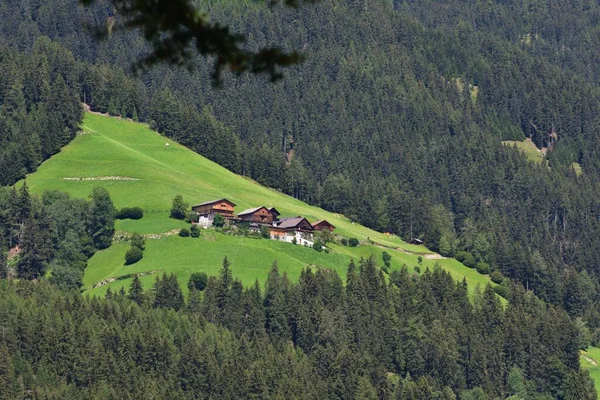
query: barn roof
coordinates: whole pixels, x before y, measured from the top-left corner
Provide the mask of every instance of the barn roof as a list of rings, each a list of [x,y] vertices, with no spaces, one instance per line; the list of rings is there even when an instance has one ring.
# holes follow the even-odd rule
[[[229,200],[225,198],[221,198],[221,199],[214,200],[198,204],[191,206],[194,207],[198,207],[208,205],[210,205],[221,202],[227,202],[233,206],[236,206],[236,204]]]
[[[317,226],[321,224],[325,224],[330,226],[334,228],[335,228],[335,226],[326,220],[320,220],[312,224],[313,227]]]
[[[279,221],[277,225],[278,228],[287,229],[291,229],[297,227],[302,221],[306,221],[311,228],[312,228],[312,226],[304,217],[298,216],[297,217],[285,218]]]
[[[268,210],[273,214],[278,216],[282,214],[274,207],[269,207]]]
[[[267,209],[265,208],[267,207],[261,206],[253,208],[250,209],[247,209],[239,213],[238,212],[238,216],[246,215],[248,214],[252,214],[263,208]]]

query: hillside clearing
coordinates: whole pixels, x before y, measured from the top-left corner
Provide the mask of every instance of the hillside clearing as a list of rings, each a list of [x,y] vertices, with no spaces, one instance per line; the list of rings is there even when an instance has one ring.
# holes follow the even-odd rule
[[[332,245],[330,254],[316,252],[312,249],[274,241],[253,239],[204,231],[201,239],[182,238],[174,236],[148,241],[143,260],[133,265],[124,267],[124,255],[129,244],[122,242],[113,244],[109,249],[97,253],[90,261],[84,277],[84,283],[86,290],[106,279],[144,271],[174,272],[184,284],[192,272],[203,271],[212,275],[217,274],[224,256],[229,257],[235,275],[245,284],[252,284],[256,279],[263,282],[273,261],[277,260],[281,270],[286,272],[294,281],[305,266],[325,266],[335,269],[343,276],[350,260],[374,255],[380,264],[383,247],[392,254],[392,270],[406,264],[411,271],[418,263],[418,257],[422,256],[423,269],[439,263],[458,280],[466,278],[472,290],[478,285],[486,285],[490,279],[452,259],[427,259],[436,256],[423,246],[407,244],[395,236],[374,231],[351,221],[342,215],[328,212],[261,185],[233,173],[180,145],[151,131],[145,125],[86,112],[84,130],[93,134],[78,136],[58,154],[41,165],[37,172],[26,177],[32,193],[40,193],[49,188],[67,192],[76,197],[87,197],[94,186],[103,185],[110,193],[117,208],[138,206],[144,208],[144,217],[140,220],[117,220],[116,228],[123,232],[156,235],[190,226],[185,222],[168,218],[173,197],[180,193],[189,204],[226,197],[237,204],[236,211],[261,205],[276,206],[283,216],[305,215],[310,221],[325,219],[336,225],[336,233],[348,237],[355,237],[366,244],[354,248]],[[101,295],[108,287],[115,288],[128,284],[128,279],[114,281],[89,292]],[[150,275],[142,277],[143,284],[149,287],[156,277]],[[126,177],[132,179],[108,179],[96,180],[105,177]],[[80,180],[65,180],[72,177]]]

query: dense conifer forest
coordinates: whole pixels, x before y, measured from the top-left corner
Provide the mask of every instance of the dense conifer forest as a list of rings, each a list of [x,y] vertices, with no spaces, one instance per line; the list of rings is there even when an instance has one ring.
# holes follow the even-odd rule
[[[263,7],[263,2],[198,2],[211,18],[247,35],[249,49],[273,44],[307,53],[305,63],[286,70],[284,80],[271,85],[266,77],[224,75],[221,88],[212,84],[213,61],[197,58],[191,71],[161,65],[134,75],[129,68],[149,50],[139,33],[115,29],[107,39],[97,42],[92,33],[94,27],[118,28],[120,22],[107,1],[85,8],[76,0],[4,0],[0,10],[0,185],[12,185],[75,137],[82,116],[81,101],[96,111],[141,121],[233,171],[379,230],[422,240],[434,250],[513,283],[509,305],[504,310],[488,288],[469,303],[465,288],[437,269],[418,279],[404,271],[383,279],[370,260],[350,269],[345,285],[326,271],[306,272],[296,285],[274,272],[263,294],[259,288],[243,288],[227,274],[210,279],[202,296],[193,291],[189,299],[160,291],[177,290],[172,277],[161,278],[151,293],[112,294],[108,300],[88,299],[68,290],[79,287],[87,258],[110,243],[114,210],[107,194],[98,189],[89,201],[72,200],[62,193],[48,193],[41,199],[29,197],[26,188],[0,190],[0,278],[6,277],[6,251],[17,244],[24,249],[16,269],[20,278],[37,279],[50,267],[56,284],[0,281],[0,397],[79,398],[139,398],[142,392],[171,398],[238,397],[242,392],[264,397],[479,399],[497,397],[583,399],[590,382],[578,365],[578,348],[600,343],[600,137],[599,6],[596,2],[494,1],[396,1],[332,0],[297,9]],[[543,163],[533,163],[502,141],[527,139],[547,153]]]
[[[293,285],[273,264],[264,292],[258,284],[247,289],[231,277],[231,267],[225,258],[220,276],[209,278],[203,293],[192,287],[186,303],[175,275],[158,277],[151,291],[144,293],[138,280],[134,280],[128,292],[107,293],[107,299],[89,298],[74,292],[62,292],[46,283],[0,281],[0,314],[3,339],[0,343],[0,398],[19,398],[25,391],[29,398],[92,399],[164,398],[177,399],[233,398],[378,399],[484,399],[488,398],[535,399],[596,399],[596,394],[587,374],[579,370],[579,334],[566,312],[545,304],[522,288],[513,287],[510,305],[503,307],[489,286],[470,301],[465,283],[456,283],[449,274],[439,269],[411,276],[406,269],[392,273],[388,282],[372,258],[349,266],[345,286],[337,273],[326,269],[304,271],[298,283]]]

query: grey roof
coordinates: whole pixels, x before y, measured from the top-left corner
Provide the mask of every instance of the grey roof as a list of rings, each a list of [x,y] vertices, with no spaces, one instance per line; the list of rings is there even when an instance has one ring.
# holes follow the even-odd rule
[[[277,225],[278,228],[287,229],[294,228],[298,226],[305,218],[300,216],[296,217],[294,217],[281,219]],[[308,225],[312,227],[312,226],[309,222]]]
[[[274,207],[268,207],[268,210],[272,212],[272,213],[276,213],[277,215],[281,215],[279,211]]]
[[[236,204],[225,198],[220,198],[222,199],[218,199],[202,203],[194,205],[191,207],[196,207],[213,204],[216,203],[223,201],[225,201],[231,203],[234,207]]]
[[[238,216],[249,214],[251,214],[263,208],[267,208],[263,206],[258,206],[260,207],[250,208],[252,209],[247,209],[239,213],[238,212]]]

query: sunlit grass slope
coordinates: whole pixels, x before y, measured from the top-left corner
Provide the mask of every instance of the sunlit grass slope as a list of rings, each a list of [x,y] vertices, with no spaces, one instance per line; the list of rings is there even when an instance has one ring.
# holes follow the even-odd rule
[[[430,254],[426,248],[405,243],[396,237],[379,233],[352,222],[346,218],[309,205],[233,173],[180,145],[150,130],[144,125],[94,114],[86,113],[82,134],[55,156],[41,165],[37,172],[27,177],[27,182],[33,192],[41,193],[46,189],[58,189],[79,197],[87,197],[94,186],[103,186],[109,190],[116,207],[139,206],[145,210],[144,218],[137,221],[117,221],[117,229],[131,232],[162,233],[185,226],[183,222],[169,219],[169,211],[173,197],[177,194],[183,195],[186,201],[193,204],[224,197],[236,202],[238,210],[260,205],[274,206],[285,216],[303,215],[311,221],[326,219],[337,227],[337,233],[365,241],[369,239],[375,243],[354,248],[334,246],[330,254],[320,253],[308,248],[266,240],[242,238],[206,232],[201,239],[170,237],[148,241],[144,259],[133,266],[123,266],[126,244],[118,243],[94,256],[90,261],[84,279],[86,289],[108,278],[144,271],[159,271],[174,272],[184,283],[192,272],[199,271],[216,274],[225,255],[232,261],[234,274],[247,284],[264,280],[273,261],[277,260],[281,268],[294,280],[306,265],[325,266],[337,269],[343,275],[350,260],[374,254],[380,263],[383,250],[376,245],[396,248],[409,254],[388,250],[393,255],[392,266],[397,268],[406,263],[411,269],[418,264],[418,254]],[[422,267],[431,266],[438,262],[458,279],[466,278],[471,287],[488,284],[489,279],[453,260],[425,260]],[[128,283],[125,279],[92,291],[100,294],[109,286],[117,287]],[[155,278],[150,275],[141,280],[148,285]],[[91,178],[96,180],[74,180],[73,178]]]
[[[580,357],[580,361],[582,368],[588,371],[595,384],[596,390],[600,397],[600,348],[590,347],[586,351],[582,351],[582,356]]]
[[[516,146],[519,150],[523,152],[527,159],[536,163],[542,163],[545,159],[543,154],[535,145],[530,139],[526,139],[522,141],[515,141],[511,140],[503,141],[503,145],[504,144],[511,147]]]

